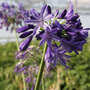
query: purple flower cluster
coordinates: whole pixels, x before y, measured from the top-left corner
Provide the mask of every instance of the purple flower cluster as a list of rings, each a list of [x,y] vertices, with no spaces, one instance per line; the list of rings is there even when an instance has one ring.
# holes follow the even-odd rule
[[[79,54],[78,51],[82,51],[83,49],[83,45],[87,42],[86,38],[88,37],[88,32],[89,28],[83,28],[82,24],[77,13],[74,14],[73,5],[70,1],[70,6],[68,10],[65,9],[62,13],[59,13],[59,12],[58,8],[55,13],[56,14],[52,14],[52,11],[50,6],[46,5],[43,6],[41,10],[41,12],[37,12],[35,9],[31,9],[29,13],[30,13],[30,15],[28,14],[26,18],[25,19],[26,26],[24,26],[18,29],[17,32],[20,33],[21,33],[20,38],[26,38],[20,45],[20,51],[23,51],[27,49],[34,36],[35,36],[37,40],[40,40],[40,42],[39,46],[41,46],[46,43],[47,43],[47,50],[45,56],[45,60],[47,68],[50,69],[52,64],[54,67],[59,63],[60,63],[67,68],[69,68],[70,67],[65,64],[70,61],[67,59],[71,57],[67,55],[66,56],[66,52],[68,52],[70,53],[74,51],[77,54]]]
[[[37,78],[36,77],[39,71],[39,65],[38,67],[37,62],[33,62],[30,58],[32,58],[32,56],[36,57],[35,56],[33,52],[34,51],[38,53],[39,55],[39,51],[41,55],[40,49],[35,47],[36,46],[30,46],[27,50],[23,52],[18,52],[20,51],[16,52],[16,57],[19,61],[20,59],[20,61],[16,66],[14,70],[15,73],[19,74],[23,72],[25,76],[26,86],[27,86],[27,90],[34,90]],[[43,73],[44,78],[48,77],[52,77],[52,76],[51,72],[48,71],[46,67],[44,70],[44,75]],[[27,63],[28,63],[30,64],[26,64]],[[30,63],[29,62],[30,60]]]
[[[18,27],[18,26],[22,25],[23,21],[25,17],[24,15],[25,13],[29,14],[26,12],[29,12],[25,10],[22,4],[19,4],[17,7],[13,5],[9,5],[8,3],[3,3],[1,4],[0,15],[0,28],[6,27],[6,30],[10,29],[12,32],[13,29],[17,29]]]

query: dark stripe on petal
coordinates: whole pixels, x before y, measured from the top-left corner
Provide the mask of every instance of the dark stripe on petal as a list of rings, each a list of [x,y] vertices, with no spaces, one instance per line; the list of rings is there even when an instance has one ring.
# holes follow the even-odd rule
[[[29,31],[27,32],[26,32],[22,34],[18,37],[23,38],[24,38],[32,34],[33,32],[34,31]]]
[[[58,19],[63,19],[65,16],[67,12],[66,8],[62,13],[57,16]]]
[[[40,15],[42,17],[44,15],[47,5],[44,5],[41,10]]]
[[[20,47],[20,51],[23,51],[27,49],[33,37],[34,36],[31,36],[29,37],[21,43],[19,49]]]
[[[35,9],[31,9],[30,12],[30,13],[34,18],[39,19],[39,14]]]
[[[28,30],[33,28],[35,26],[32,25],[28,25],[30,26],[24,26],[20,28],[15,32],[19,33],[24,32]]]
[[[41,46],[47,41],[44,39],[42,39],[40,42],[39,46]]]
[[[67,12],[66,16],[64,17],[68,17],[66,18],[71,17],[72,17],[74,13],[73,6],[72,2],[70,2],[70,6],[68,11]]]
[[[51,8],[49,5],[47,8],[47,14],[51,14],[52,13]]]

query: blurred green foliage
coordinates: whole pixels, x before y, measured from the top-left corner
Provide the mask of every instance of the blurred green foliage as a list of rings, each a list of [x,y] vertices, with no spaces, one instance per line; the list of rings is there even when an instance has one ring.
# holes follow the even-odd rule
[[[4,45],[0,45],[0,90],[20,90],[20,86],[18,85],[21,85],[16,83],[23,83],[19,81],[21,80],[15,75],[13,71],[14,71],[15,63],[16,63],[15,58],[16,47],[15,43],[8,43]]]
[[[71,63],[70,61],[69,66],[72,68],[70,69],[66,72],[66,75],[64,69],[63,72],[64,70],[63,74],[61,71],[61,78],[63,81],[61,85],[62,90],[90,90],[90,42],[86,43],[88,44],[85,44],[82,52],[80,52],[80,55],[76,55],[73,51],[73,53],[71,53],[72,58],[71,59]]]
[[[70,60],[72,61],[69,63],[67,64],[72,68],[66,71],[64,67],[61,65],[57,66],[51,73],[52,73],[52,77],[45,78],[45,82],[46,90],[90,90],[90,42],[86,44],[85,44],[84,48],[82,52],[80,52],[80,55],[76,55],[74,52],[70,54],[73,57]],[[18,76],[14,73],[13,72],[15,65],[18,62],[15,59],[16,46],[15,43],[8,43],[4,45],[0,45],[0,90],[22,90],[23,87],[21,77],[19,74]],[[37,54],[34,55],[36,56],[30,59],[34,60],[39,59],[40,62],[41,54],[37,55]],[[32,44],[38,45],[38,42],[34,41]],[[42,53],[42,46],[40,49]]]

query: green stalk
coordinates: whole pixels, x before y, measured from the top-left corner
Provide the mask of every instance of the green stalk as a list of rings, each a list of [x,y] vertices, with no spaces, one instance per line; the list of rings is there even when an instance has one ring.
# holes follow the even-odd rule
[[[19,46],[18,37],[16,33],[16,30],[14,29],[15,38],[16,40],[17,49],[19,52]],[[26,90],[25,77],[23,71],[22,73],[22,77],[24,86],[24,90]],[[21,62],[22,64],[22,60],[20,60]],[[21,67],[22,67],[22,66],[21,65]]]
[[[45,90],[45,84],[44,77],[42,77],[42,90]]]
[[[60,19],[57,21],[60,22],[62,20]]]
[[[18,52],[19,50],[19,46],[18,37],[15,30],[14,31],[15,37],[17,48]]]
[[[41,61],[40,68],[37,78],[36,87],[35,85],[35,90],[39,90],[40,83],[44,69],[45,64],[44,59],[44,58],[46,51],[47,47],[47,43],[46,42],[43,50],[43,55]]]
[[[51,18],[49,21],[49,25],[51,25]]]
[[[65,19],[61,24],[63,24],[67,21]]]

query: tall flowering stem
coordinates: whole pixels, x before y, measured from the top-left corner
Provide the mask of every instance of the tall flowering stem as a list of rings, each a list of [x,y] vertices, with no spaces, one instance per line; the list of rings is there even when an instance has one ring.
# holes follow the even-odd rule
[[[45,81],[43,77],[42,78],[42,90],[45,90]]]
[[[16,30],[14,29],[15,38],[16,40],[17,49],[19,52],[19,48],[18,37],[16,33]]]
[[[25,78],[23,71],[22,74],[23,82],[24,86],[24,90],[26,90]]]
[[[47,48],[47,44],[46,42],[43,50],[43,55],[41,61],[40,68],[37,78],[36,87],[35,85],[35,90],[39,90],[40,83],[44,69],[45,64],[44,59]]]
[[[17,37],[16,30],[14,29],[15,39],[16,39],[17,50],[19,51],[19,42],[18,42],[18,36]],[[22,72],[22,79],[23,79],[24,90],[26,90],[26,84],[25,84],[25,76],[24,76],[24,73]],[[22,62],[22,60],[20,60]],[[22,64],[21,64],[22,65]],[[22,66],[21,66],[22,67]]]

